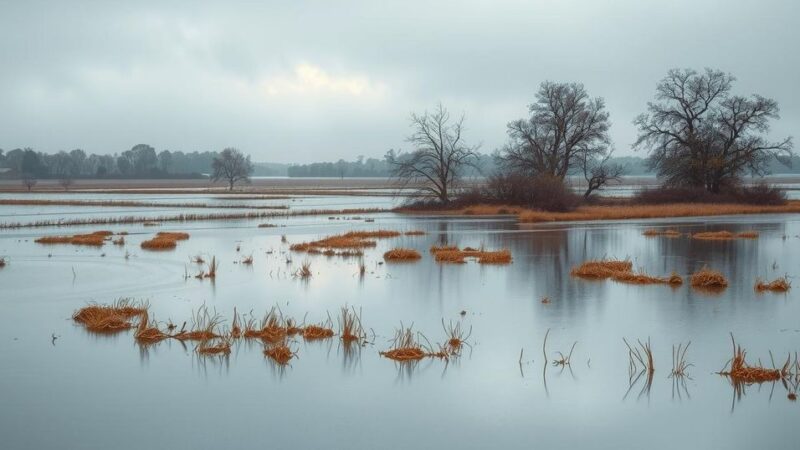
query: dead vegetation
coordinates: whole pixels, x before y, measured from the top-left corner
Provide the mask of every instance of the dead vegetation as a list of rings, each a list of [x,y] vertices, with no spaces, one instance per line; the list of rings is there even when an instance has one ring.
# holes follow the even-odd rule
[[[417,251],[413,249],[405,248],[395,248],[384,253],[383,258],[387,261],[415,261],[421,259],[421,254]]]
[[[295,273],[295,277],[302,279],[308,279],[312,276],[311,265],[310,261],[307,260],[302,262],[300,267]]]
[[[361,249],[371,247],[375,247],[378,243],[373,239],[380,239],[400,236],[401,232],[386,230],[376,230],[374,231],[358,231],[329,236],[319,240],[294,244],[290,245],[290,250],[299,252],[320,253],[332,249]]]
[[[189,239],[189,234],[182,232],[158,232],[154,238],[143,241],[140,245],[142,249],[153,250],[170,250],[176,248],[178,241],[186,240]]]
[[[6,258],[4,257],[0,257],[0,268],[5,267],[7,264]]]
[[[81,324],[87,329],[94,332],[103,333],[112,333],[133,328],[132,320],[147,313],[148,304],[141,302],[136,302],[130,299],[122,298],[110,305],[91,304],[79,309],[73,314],[72,319],[76,322]]]
[[[469,345],[467,342],[472,333],[472,326],[467,330],[462,327],[462,321],[456,321],[455,324],[452,320],[446,325],[443,318],[442,321],[442,326],[446,336],[446,341],[445,348],[450,355],[458,355],[464,345]]]
[[[721,272],[704,267],[692,274],[691,279],[691,283],[692,287],[713,290],[718,290],[726,288],[728,284],[727,280]]]
[[[672,351],[672,368],[670,377],[677,378],[688,377],[688,368],[694,365],[686,361],[686,353],[691,344],[691,340],[684,346],[681,342],[677,347],[673,344]]]
[[[787,275],[773,280],[769,282],[766,282],[760,278],[757,279],[754,288],[755,291],[760,292],[764,292],[768,291],[775,292],[788,292],[791,288],[791,283],[789,280]]]
[[[226,355],[230,354],[232,345],[232,338],[227,336],[223,336],[212,340],[205,340],[201,341],[196,350],[200,355]]]
[[[113,233],[109,231],[98,231],[87,234],[80,234],[69,236],[46,236],[39,238],[34,241],[35,243],[48,245],[59,244],[66,244],[92,246],[103,246],[105,243]]]
[[[148,313],[146,309],[141,315],[139,321],[134,337],[139,343],[148,344],[156,343],[168,338],[171,337],[159,329],[157,325],[150,325]]]
[[[649,275],[642,270],[634,272],[632,268],[632,262],[628,260],[593,260],[587,261],[578,266],[574,267],[571,271],[571,275],[582,278],[599,280],[609,278],[615,281],[623,283],[644,285],[651,284],[664,284],[674,286],[678,286],[682,284],[683,280],[681,276],[674,272],[669,277],[657,277]]]
[[[646,229],[643,233],[644,236],[651,237],[660,236],[672,238],[676,238],[682,235],[678,230],[672,229],[661,229],[649,228],[651,229]]]
[[[386,351],[381,351],[380,355],[398,362],[409,362],[418,361],[427,357],[433,357],[443,359],[447,359],[451,356],[457,356],[457,353],[451,353],[447,347],[440,346],[436,349],[432,346],[425,336],[420,333],[413,332],[413,324],[407,328],[401,323],[400,328],[396,330],[390,349]],[[419,340],[420,338],[427,342],[423,345]]]
[[[215,256],[212,256],[211,261],[207,264],[205,269],[201,269],[195,276],[195,278],[200,279],[208,279],[215,280],[219,264]],[[203,261],[198,255],[195,260],[196,263],[198,260]],[[202,262],[198,263],[202,265]]]
[[[186,341],[202,341],[220,337],[217,331],[218,326],[222,323],[222,317],[214,311],[210,311],[206,306],[202,306],[195,312],[193,312],[190,327],[187,331],[185,321],[180,331],[171,336],[177,340]]]
[[[338,320],[339,335],[342,340],[347,343],[348,342],[360,341],[366,338],[366,334],[361,321],[361,315],[360,310],[357,314],[355,308],[344,306],[340,309],[340,313]]]
[[[759,233],[751,230],[749,231],[745,231],[738,233],[734,233],[730,231],[699,232],[691,235],[692,239],[705,240],[723,240],[746,239],[755,239],[759,237]]]
[[[287,365],[291,359],[295,357],[296,353],[292,351],[285,340],[274,344],[270,344],[264,349],[263,353],[277,364],[282,365]]]
[[[304,339],[309,340],[317,340],[330,338],[334,336],[334,332],[328,325],[324,323],[316,324],[309,325],[303,328],[302,335]]]
[[[773,360],[773,369],[765,368],[761,364],[753,365],[746,361],[746,352],[742,347],[737,345],[732,333],[731,336],[733,352],[732,357],[718,374],[728,377],[735,384],[748,384],[782,380],[791,374],[791,354],[781,368],[776,368]]]
[[[474,259],[480,264],[508,264],[512,262],[512,256],[510,251],[506,249],[502,249],[497,251],[488,251],[482,248],[478,249],[467,247],[463,249],[448,246],[440,247],[432,246],[430,251],[434,256],[435,262],[446,263],[454,263],[461,264],[466,263],[467,259]]]
[[[654,365],[654,360],[649,338],[645,343],[638,339],[636,345],[629,344],[627,340],[623,338],[624,343],[628,349],[629,363],[629,374],[632,379],[635,374],[643,372],[647,373],[650,379],[655,370]]]

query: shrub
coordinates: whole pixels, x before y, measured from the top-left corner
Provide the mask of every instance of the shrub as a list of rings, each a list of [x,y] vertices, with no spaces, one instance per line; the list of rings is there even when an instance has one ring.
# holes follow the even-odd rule
[[[712,193],[702,188],[676,187],[663,186],[656,188],[645,189],[637,193],[633,199],[635,203],[650,204],[681,203],[735,203],[765,205],[782,205],[786,203],[786,193],[779,188],[762,183],[749,186],[730,187],[719,193]]]
[[[580,196],[576,195],[560,178],[547,176],[530,177],[516,173],[497,174],[490,177],[484,190],[485,202],[490,202],[524,206],[547,211],[570,211],[580,204]]]

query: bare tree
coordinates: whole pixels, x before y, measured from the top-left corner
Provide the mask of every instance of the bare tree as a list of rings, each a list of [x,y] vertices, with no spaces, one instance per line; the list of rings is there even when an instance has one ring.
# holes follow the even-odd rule
[[[507,168],[534,176],[543,175],[564,179],[571,169],[576,169],[582,161],[594,158],[601,158],[606,154],[610,140],[608,133],[610,126],[609,116],[602,98],[590,98],[583,85],[578,83],[557,83],[548,81],[541,84],[534,103],[529,106],[530,117],[510,122],[507,130],[510,140],[500,154],[500,160]]]
[[[610,153],[606,154],[602,159],[590,158],[584,153],[581,157],[581,169],[584,177],[587,183],[587,188],[584,194],[584,198],[589,198],[593,192],[600,189],[611,181],[619,181],[626,171],[622,165],[609,163]]]
[[[390,151],[386,156],[387,160],[392,166],[392,175],[402,181],[404,186],[413,183],[420,183],[420,192],[435,196],[443,205],[449,202],[465,167],[473,165],[477,155],[476,151],[478,146],[469,146],[463,142],[464,115],[453,121],[448,110],[440,103],[432,113],[425,112],[421,115],[412,113],[411,118],[412,133],[407,140],[415,149],[407,154],[396,154]]]
[[[672,69],[657,87],[656,102],[648,103],[648,112],[637,117],[634,123],[639,129],[639,135],[633,148],[649,150],[649,163],[668,185],[678,185],[704,188],[710,192],[717,193],[724,187],[738,183],[740,176],[748,171],[759,176],[766,173],[767,164],[772,157],[788,165],[792,154],[792,138],[788,137],[780,141],[770,142],[762,135],[769,131],[769,120],[779,118],[779,108],[774,100],[757,95],[748,98],[729,94],[735,77],[720,71],[708,69],[701,73],[688,69]]]
[[[215,182],[221,180],[227,181],[229,185],[229,190],[233,189],[235,183],[242,181],[249,183],[250,179],[249,177],[253,170],[253,166],[249,155],[245,157],[240,151],[234,148],[226,148],[218,156],[213,158],[212,165],[213,172],[211,180]]]
[[[28,191],[31,191],[33,187],[37,184],[37,180],[33,175],[29,174],[23,174],[23,176],[21,180],[22,184],[26,187]]]

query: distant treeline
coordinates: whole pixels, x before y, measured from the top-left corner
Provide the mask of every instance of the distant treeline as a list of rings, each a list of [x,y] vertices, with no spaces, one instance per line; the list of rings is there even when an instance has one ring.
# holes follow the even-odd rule
[[[340,178],[355,177],[390,177],[392,166],[389,162],[389,153],[382,159],[358,157],[355,161],[346,161],[341,159],[336,162],[319,162],[307,164],[297,164],[288,166],[286,175],[290,177],[336,177]],[[470,167],[465,171],[464,176],[476,176],[486,173],[491,173],[494,169],[494,157],[490,155],[479,155],[474,168]]]
[[[12,175],[59,179],[70,178],[141,178],[200,177],[210,172],[213,158],[217,156],[217,152],[196,152],[186,153],[179,151],[173,152],[166,150],[158,152],[150,145],[140,144],[118,154],[108,155],[88,154],[80,149],[49,154],[35,151],[31,148],[17,149],[6,152],[0,149],[0,167],[11,171]]]

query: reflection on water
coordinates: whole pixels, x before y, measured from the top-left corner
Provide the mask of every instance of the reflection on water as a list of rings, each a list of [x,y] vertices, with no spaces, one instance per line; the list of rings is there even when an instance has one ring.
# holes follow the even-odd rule
[[[257,228],[259,221],[171,224],[155,229],[140,226],[102,227],[129,233],[124,247],[82,248],[33,244],[35,237],[64,232],[55,228],[0,232],[0,252],[10,263],[0,271],[0,394],[0,430],[5,448],[137,448],[157,442],[160,448],[264,446],[264,439],[254,433],[268,424],[270,448],[530,448],[607,448],[674,447],[676,430],[695,448],[792,447],[791,429],[800,415],[799,405],[788,397],[798,389],[796,377],[773,383],[739,386],[716,374],[730,355],[729,331],[746,344],[754,358],[800,351],[800,293],[755,293],[755,279],[797,275],[800,259],[800,227],[794,215],[637,221],[587,224],[518,225],[513,219],[406,216],[374,214],[375,223],[308,217],[281,219],[276,228]],[[204,304],[230,319],[235,308],[247,319],[276,305],[288,316],[318,321],[347,304],[359,309],[368,338],[364,345],[347,345],[337,338],[317,342],[291,341],[297,356],[284,367],[265,357],[260,342],[238,339],[227,357],[200,357],[191,345],[170,339],[150,346],[136,345],[132,331],[99,336],[71,323],[72,312],[91,301],[108,303],[121,296],[148,300],[154,316],[180,324]],[[644,286],[575,279],[569,269],[587,259],[630,258],[635,268],[660,277],[675,271],[684,277],[705,266],[722,271],[731,284],[714,294],[684,286]],[[400,321],[424,333],[434,346],[449,339],[442,324],[458,323],[473,331],[458,359],[396,363],[378,355],[389,347],[392,331]],[[363,277],[357,259],[291,254],[287,246],[348,229],[424,229],[428,234],[381,240],[365,253]],[[435,264],[428,251],[431,244],[510,249],[512,265]],[[757,240],[713,241],[641,236],[643,229],[655,226],[674,227],[685,233],[709,230],[759,230]],[[140,242],[163,230],[188,231],[192,236],[174,251],[153,253],[139,249]],[[655,370],[630,369],[625,336],[650,342]],[[189,258],[199,254],[221,261],[215,283],[183,276],[196,270]],[[692,340],[688,376],[671,376],[672,347]],[[410,247],[424,255],[414,264],[382,264],[382,253],[392,247]],[[313,275],[304,282],[292,276],[305,258],[311,260]],[[239,264],[241,256],[253,253],[253,266]],[[126,428],[126,422],[147,430],[146,436]],[[76,227],[68,233],[91,232],[91,228]]]

